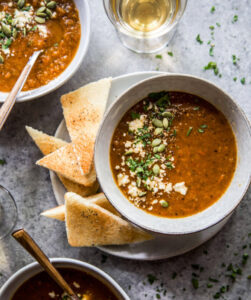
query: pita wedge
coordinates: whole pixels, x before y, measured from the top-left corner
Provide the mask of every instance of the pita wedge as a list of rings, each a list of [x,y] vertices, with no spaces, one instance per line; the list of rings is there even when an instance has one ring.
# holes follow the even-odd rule
[[[105,110],[106,105],[111,85],[111,78],[106,78],[86,85],[74,91],[64,95],[61,98],[61,102],[66,123],[67,128],[70,136],[74,143],[81,133],[83,135],[88,135],[90,131],[93,131],[94,136],[96,136],[97,131]]]
[[[102,192],[85,198],[87,200],[94,204],[95,204],[109,211],[114,214],[119,216],[119,214],[109,202]],[[46,217],[56,219],[61,221],[65,221],[65,205],[61,205],[56,207],[45,211],[41,213],[41,215]]]
[[[33,127],[26,126],[26,129],[29,134],[38,147],[44,155],[47,155],[68,144],[68,143],[62,140],[46,134],[42,132],[32,128]],[[65,187],[69,192],[74,192],[84,197],[95,193],[98,189],[99,185],[97,181],[94,182],[91,186],[87,186],[81,185],[70,180],[60,175],[58,175],[59,178]]]
[[[61,100],[67,127],[73,142],[46,156],[37,162],[37,164],[52,170],[67,178],[72,181],[89,187],[96,179],[96,175],[93,164],[94,145],[96,136],[105,108],[111,84],[111,78],[107,78],[87,85],[66,95],[62,96]]]
[[[86,186],[92,186],[96,179],[96,174],[93,163],[91,165],[91,169],[84,174],[83,170],[80,168],[75,152],[74,148],[73,143],[70,143],[64,147],[62,147],[52,153],[45,156],[43,158],[36,162],[36,164],[45,167],[74,182]]]
[[[95,82],[94,82],[84,86],[77,90],[62,96],[61,99],[62,106],[67,128],[73,143],[73,150],[77,158],[80,167],[84,174],[89,174],[93,161],[93,156],[95,139],[104,113],[111,85],[111,78],[106,78]]]
[[[69,245],[76,247],[88,246],[107,245],[119,245],[140,242],[153,238],[148,234],[134,227],[127,222],[107,210],[76,194],[72,193],[66,193],[65,196],[66,218],[66,228]]]

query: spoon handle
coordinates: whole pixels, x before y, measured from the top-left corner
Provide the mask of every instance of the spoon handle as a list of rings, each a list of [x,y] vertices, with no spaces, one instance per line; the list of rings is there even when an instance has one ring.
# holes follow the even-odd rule
[[[12,235],[31,255],[35,258],[44,269],[50,276],[51,278],[55,280],[60,287],[70,296],[72,300],[79,300],[79,299],[75,294],[69,285],[68,285],[60,274],[54,266],[53,266],[48,258],[40,248],[30,236],[24,229],[20,229],[18,230],[13,232]]]
[[[7,118],[13,107],[16,100],[16,98],[21,90],[36,60],[41,52],[42,51],[35,51],[31,57],[30,57],[28,62],[22,71],[19,77],[11,91],[5,100],[1,108],[0,109],[0,130],[1,130]]]

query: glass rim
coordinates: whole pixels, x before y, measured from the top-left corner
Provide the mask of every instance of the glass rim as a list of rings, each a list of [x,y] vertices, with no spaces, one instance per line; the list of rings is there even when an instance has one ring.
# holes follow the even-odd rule
[[[14,205],[15,215],[15,220],[14,220],[12,225],[6,233],[5,233],[1,236],[0,237],[0,241],[4,239],[5,237],[9,235],[9,233],[13,230],[17,223],[18,213],[17,205],[15,200],[13,196],[9,190],[0,184],[0,192],[1,190],[4,191],[9,198],[11,200]]]
[[[187,4],[188,0],[179,0],[183,2],[183,5],[181,9],[177,11],[176,15],[172,24],[165,30],[161,30],[160,31],[161,27],[155,31],[149,32],[148,32],[147,36],[146,33],[142,33],[142,32],[130,29],[126,30],[121,24],[120,22],[116,20],[114,13],[111,13],[112,8],[110,7],[111,0],[103,0],[103,5],[107,16],[110,21],[115,28],[117,30],[121,32],[126,35],[131,36],[138,39],[145,39],[158,38],[166,34],[172,30],[174,28],[175,28],[180,21],[185,11]]]

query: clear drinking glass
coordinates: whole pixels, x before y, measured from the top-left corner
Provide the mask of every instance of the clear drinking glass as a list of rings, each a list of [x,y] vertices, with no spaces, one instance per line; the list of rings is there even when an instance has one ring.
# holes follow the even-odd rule
[[[14,199],[10,192],[2,186],[0,184],[0,240],[7,236],[13,229],[16,224],[17,220],[17,207]]]
[[[170,41],[173,36],[186,7],[187,0],[103,0],[105,10],[108,17],[114,26],[120,39],[124,46],[138,53],[153,53],[158,51],[165,47]]]

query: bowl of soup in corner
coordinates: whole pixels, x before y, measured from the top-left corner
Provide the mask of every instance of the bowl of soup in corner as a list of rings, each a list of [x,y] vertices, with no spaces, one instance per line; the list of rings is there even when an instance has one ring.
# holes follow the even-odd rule
[[[98,268],[90,264],[73,259],[65,258],[55,258],[50,260],[81,300],[129,300],[129,298],[120,286],[107,274]],[[71,300],[52,279],[42,270],[41,266],[36,263],[32,263],[24,267],[10,277],[0,290],[0,300],[35,300],[46,299]]]
[[[89,5],[87,0],[45,0],[43,1],[31,0],[18,1],[10,0],[0,2],[0,41],[1,45],[0,54],[0,102],[4,102],[8,94],[14,85],[32,53],[38,50],[44,50],[39,56],[28,77],[17,101],[25,101],[40,97],[49,93],[58,88],[73,76],[82,62],[88,48],[90,35],[90,14]]]
[[[190,75],[168,74],[148,79],[136,84],[119,97],[109,108],[105,115],[96,140],[95,149],[95,165],[98,179],[101,187],[108,199],[124,218],[142,229],[159,234],[188,234],[204,230],[220,222],[230,215],[238,205],[246,192],[250,182],[250,167],[251,159],[249,152],[251,145],[251,131],[249,122],[240,107],[235,103],[233,99],[213,83]]]

